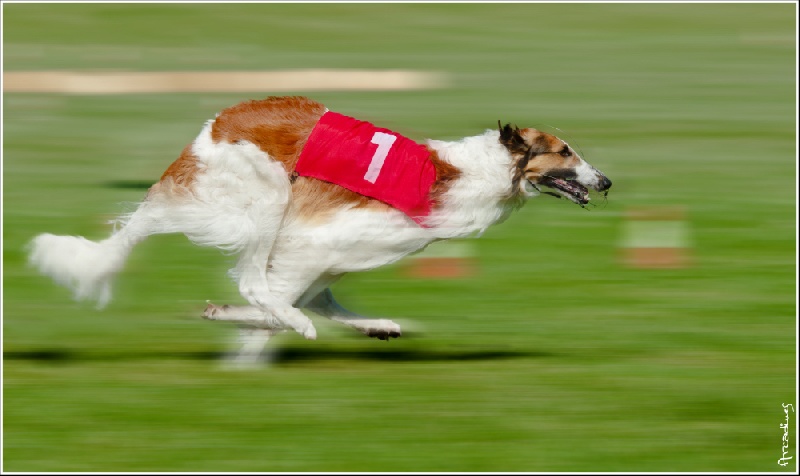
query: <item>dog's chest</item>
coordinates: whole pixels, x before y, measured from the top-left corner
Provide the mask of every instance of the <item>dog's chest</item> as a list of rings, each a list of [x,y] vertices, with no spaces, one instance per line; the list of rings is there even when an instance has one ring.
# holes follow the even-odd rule
[[[394,262],[409,254],[419,250],[435,239],[430,232],[411,221],[402,212],[392,209],[388,211],[374,211],[362,209],[342,210],[324,223],[316,224],[300,221],[292,221],[283,228],[276,242],[272,257],[284,265],[311,267],[335,273],[354,272],[368,270]]]

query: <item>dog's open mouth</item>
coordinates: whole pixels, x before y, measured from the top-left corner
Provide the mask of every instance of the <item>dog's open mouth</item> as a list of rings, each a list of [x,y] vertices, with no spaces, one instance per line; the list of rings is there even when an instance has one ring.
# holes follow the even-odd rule
[[[579,183],[573,180],[566,180],[561,178],[549,177],[545,177],[541,184],[555,190],[560,195],[580,205],[585,205],[590,201],[588,189]]]

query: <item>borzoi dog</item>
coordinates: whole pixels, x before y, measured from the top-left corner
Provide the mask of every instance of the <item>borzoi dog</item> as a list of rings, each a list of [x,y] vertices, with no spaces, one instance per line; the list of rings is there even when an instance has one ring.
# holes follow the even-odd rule
[[[194,243],[238,253],[238,262],[230,272],[248,306],[208,305],[203,315],[207,319],[232,322],[264,343],[275,333],[292,329],[310,340],[318,336],[312,321],[302,312],[304,308],[382,340],[402,335],[400,327],[390,320],[365,318],[339,306],[328,287],[345,273],[368,270],[397,261],[435,241],[466,236],[500,222],[530,198],[545,192],[560,196],[583,206],[590,202],[589,189],[606,193],[612,181],[582,159],[564,140],[532,128],[521,129],[507,125],[456,141],[429,140],[422,145],[387,129],[328,110],[324,105],[303,97],[273,97],[239,104],[220,112],[170,166],[134,212],[119,219],[121,225],[109,238],[97,242],[74,236],[38,235],[31,244],[30,261],[43,273],[73,290],[77,299],[96,299],[101,307],[111,298],[111,278],[120,271],[133,246],[152,234],[183,233]]]

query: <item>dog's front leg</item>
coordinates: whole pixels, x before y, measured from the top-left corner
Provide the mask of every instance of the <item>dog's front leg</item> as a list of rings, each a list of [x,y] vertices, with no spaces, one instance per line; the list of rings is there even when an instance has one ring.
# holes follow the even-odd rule
[[[272,306],[268,312],[259,307],[255,306],[232,306],[228,305],[218,306],[209,302],[202,316],[208,320],[227,321],[242,326],[246,326],[259,329],[270,330],[278,332],[282,330],[294,330],[308,339],[316,339],[316,331],[310,319],[299,310],[290,306]]]
[[[235,274],[239,282],[240,293],[253,307],[250,311],[239,316],[207,308],[204,317],[216,320],[230,320],[237,321],[260,328],[269,329],[291,329],[301,334],[307,339],[316,339],[316,331],[311,320],[300,311],[287,302],[280,293],[276,294],[270,288],[267,276],[268,259],[275,240],[275,233],[266,234],[259,242],[249,245],[241,254],[235,270]]]
[[[381,340],[387,340],[392,337],[396,338],[402,335],[400,326],[391,320],[383,319],[372,319],[361,316],[346,309],[336,302],[329,288],[326,289],[310,300],[305,307],[313,312],[337,322],[344,324],[357,330],[370,337],[375,337]]]
[[[272,329],[265,329],[246,327],[239,327],[237,340],[239,347],[237,352],[231,356],[227,363],[231,365],[235,368],[248,368],[256,365],[265,360],[270,360],[270,353],[266,353],[266,356],[262,355],[269,340],[274,336],[285,331]]]

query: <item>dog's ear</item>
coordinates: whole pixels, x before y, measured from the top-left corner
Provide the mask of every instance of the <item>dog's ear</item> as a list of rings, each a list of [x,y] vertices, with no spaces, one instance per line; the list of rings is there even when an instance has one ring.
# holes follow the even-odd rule
[[[515,134],[513,133],[516,132],[512,129],[510,124],[502,125],[500,120],[498,120],[498,126],[500,134],[500,139],[501,143],[507,144],[512,142]]]
[[[511,125],[506,123],[505,127],[501,125],[501,121],[498,120],[498,126],[500,134],[499,142],[512,152],[520,150],[526,150],[527,146],[519,128],[516,126],[512,129]]]

